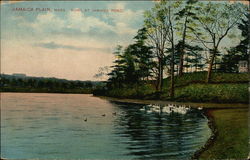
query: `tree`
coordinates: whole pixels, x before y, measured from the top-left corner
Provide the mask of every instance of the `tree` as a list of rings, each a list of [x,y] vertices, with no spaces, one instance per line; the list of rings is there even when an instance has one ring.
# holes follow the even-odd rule
[[[219,48],[222,41],[228,34],[237,24],[245,11],[243,5],[244,4],[236,3],[231,4],[221,3],[212,3],[210,2],[206,4],[202,3],[201,2],[198,9],[197,16],[193,18],[196,20],[197,24],[197,29],[192,29],[192,31],[197,40],[206,48],[210,51],[210,54],[208,70],[206,82],[209,82],[211,78],[212,69],[214,64],[215,59],[219,52]]]
[[[103,66],[105,67],[101,67],[98,69],[98,73],[94,75],[94,78],[101,79],[106,78],[106,77],[109,72],[109,66]]]
[[[133,45],[130,45],[124,50],[124,54],[122,56],[124,62],[123,65],[124,73],[124,77],[125,83],[134,83],[138,82],[139,78],[139,76],[136,71],[135,62],[136,58],[134,54],[133,56]]]
[[[220,70],[224,72],[232,73],[233,72],[237,72],[238,70],[238,65],[237,65],[240,59],[241,59],[241,55],[239,54],[235,48],[230,48],[232,49],[228,50],[228,54],[224,55],[223,56],[221,61]]]
[[[235,47],[237,51],[241,53],[242,55],[243,56],[244,56],[246,60],[248,60],[250,45],[249,47],[250,43],[249,45],[250,38],[250,34],[249,30],[250,26],[249,22],[250,18],[250,13],[248,12],[244,14],[243,18],[241,18],[241,23],[238,23],[238,29],[242,30],[241,31],[241,35],[243,38],[240,42],[240,44]]]
[[[229,49],[227,54],[222,57],[222,61],[219,69],[225,72],[237,72],[238,70],[238,62],[241,60],[245,60],[249,61],[249,42],[250,38],[249,25],[250,14],[248,12],[247,15],[246,13],[242,19],[241,17],[241,21],[242,22],[238,23],[238,29],[241,30],[241,37],[243,38],[238,45]]]
[[[153,48],[153,52],[154,56],[157,60],[157,69],[156,86],[156,90],[158,91],[162,91],[163,83],[163,77],[164,59],[165,55],[164,54],[165,50],[165,46],[167,42],[167,39],[168,29],[163,29],[169,26],[166,26],[166,17],[164,11],[162,7],[164,6],[162,2],[158,3],[150,10],[145,12],[144,17],[145,17],[144,24],[145,29],[146,27],[147,45]]]
[[[129,45],[128,47],[123,50],[121,46],[117,46],[116,50],[114,53],[116,56],[116,60],[114,61],[115,65],[111,67],[114,69],[108,74],[110,77],[108,81],[109,81],[109,87],[121,87],[125,84],[129,84],[137,82],[138,80],[139,79],[135,69],[135,57],[133,54],[133,45]]]
[[[114,69],[109,73],[108,74],[109,77],[108,82],[108,86],[111,87],[116,86],[120,87],[121,85],[122,79],[124,79],[123,76],[123,70],[122,66],[123,62],[122,57],[122,46],[118,45],[116,48],[114,53],[113,54],[115,55],[116,59],[114,62],[115,65],[110,67]]]
[[[177,15],[175,19],[177,22],[177,32],[178,32],[181,39],[178,43],[177,45],[179,50],[178,49],[179,63],[179,76],[182,76],[183,74],[183,65],[185,52],[186,46],[186,42],[187,38],[191,35],[188,35],[190,31],[191,28],[192,30],[193,21],[192,17],[196,16],[195,12],[194,11],[195,8],[194,5],[197,1],[198,0],[187,0],[182,9],[178,12],[175,14]]]
[[[152,77],[153,69],[155,65],[155,63],[153,60],[154,56],[153,55],[152,48],[150,47],[145,45],[145,41],[147,40],[146,31],[147,33],[146,28],[143,28],[138,30],[137,35],[133,38],[136,40],[134,44],[131,45],[131,53],[135,56],[136,56],[135,60],[135,64],[137,68],[137,74],[139,77],[139,79],[145,80],[145,79],[149,80],[149,77]]]
[[[177,29],[175,26],[176,24],[175,20],[177,19],[178,15],[179,14],[177,14],[182,3],[181,1],[172,2],[168,1],[161,1],[160,5],[161,4],[163,6],[161,10],[159,11],[164,13],[163,17],[165,17],[165,27],[163,28],[166,34],[166,38],[169,45],[168,51],[170,51],[170,94],[169,94],[171,99],[175,98],[174,97],[174,90],[175,92],[174,86],[174,82],[175,64],[175,58],[176,48],[175,48],[178,37],[176,33]]]
[[[174,24],[173,23],[174,19],[173,16],[174,18],[174,13],[172,13],[174,8],[169,5],[168,4],[168,8],[164,8],[167,10],[165,10],[167,14],[167,22],[169,26],[168,39],[171,44],[171,52],[170,69],[171,74],[170,79],[171,79],[170,96],[172,98],[174,98],[174,63],[175,47],[175,43],[174,26],[173,28]],[[178,7],[178,4],[177,5]]]
[[[192,71],[193,66],[195,69],[195,71],[198,71],[198,69],[202,69],[204,66],[203,61],[204,59],[202,54],[201,54],[203,50],[204,49],[197,45],[194,46],[190,45],[186,45],[186,51],[187,49],[186,58],[186,63],[188,68],[187,69],[190,67],[191,67],[191,73]]]
[[[147,29],[147,35],[149,38],[150,45],[152,45],[154,49],[154,53],[157,58],[158,62],[158,74],[157,81],[158,83],[157,90],[160,91],[162,90],[163,82],[163,70],[166,58],[166,53],[170,53],[170,76],[171,78],[170,96],[172,99],[174,96],[174,70],[175,72],[174,66],[175,44],[176,35],[175,34],[175,19],[177,15],[176,12],[177,12],[180,5],[181,5],[181,1],[172,2],[168,1],[160,1],[160,2],[156,4],[154,8],[151,9],[151,11],[147,11],[145,15],[145,26]]]

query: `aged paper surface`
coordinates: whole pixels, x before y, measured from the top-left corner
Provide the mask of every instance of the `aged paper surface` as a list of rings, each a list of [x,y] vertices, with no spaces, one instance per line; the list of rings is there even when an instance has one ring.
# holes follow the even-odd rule
[[[1,0],[1,64],[0,68],[1,76],[0,82],[1,122],[1,159],[122,159],[246,159],[249,153],[248,115],[249,91],[249,2],[233,0],[224,1],[218,0],[212,1],[180,0],[166,1],[156,0],[134,1],[104,1],[100,0],[86,1],[49,1],[23,0],[13,1]]]

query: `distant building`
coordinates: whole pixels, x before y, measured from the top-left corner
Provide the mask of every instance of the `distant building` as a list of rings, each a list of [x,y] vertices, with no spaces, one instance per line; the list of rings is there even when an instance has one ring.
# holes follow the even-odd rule
[[[26,74],[16,73],[11,74],[16,77],[26,77]]]
[[[239,73],[244,73],[249,71],[248,65],[248,61],[246,60],[241,60],[240,62],[239,60],[238,69]]]

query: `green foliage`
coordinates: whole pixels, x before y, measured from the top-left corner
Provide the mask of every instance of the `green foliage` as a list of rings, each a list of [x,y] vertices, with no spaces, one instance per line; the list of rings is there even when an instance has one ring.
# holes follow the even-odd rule
[[[248,103],[248,84],[246,83],[244,84],[194,84],[187,86],[183,88],[178,88],[176,91],[176,97],[174,97],[180,101],[201,102],[207,102],[228,103],[232,102],[237,103]]]
[[[240,51],[242,45],[246,46],[249,39],[248,24],[245,17],[240,24],[240,18],[247,13],[246,7],[240,3],[199,2],[196,0],[189,0],[187,1],[162,1],[158,3],[150,10],[145,12],[143,28],[138,30],[134,43],[129,45],[124,49],[119,45],[115,52],[116,59],[110,73],[107,88],[98,90],[106,95],[125,98],[156,98],[169,99],[167,93],[171,93],[173,98],[174,92],[174,87],[178,90],[177,99],[200,101],[222,101],[229,102],[231,97],[231,102],[246,102],[246,96],[240,97],[238,93],[245,93],[245,85],[249,79],[248,74],[226,73],[218,73],[218,65],[221,58],[221,43],[226,37],[230,38],[229,33],[231,30],[236,29],[237,23],[242,35],[239,35],[245,39],[232,51],[232,55],[222,57],[223,64],[219,65],[219,71],[228,72],[232,72],[232,69],[222,69],[222,66],[230,66],[235,73],[237,68],[236,62],[237,60],[235,52],[247,52],[246,48]],[[145,89],[141,88],[145,83],[150,84],[156,84],[155,86],[157,93],[153,91],[153,85]],[[205,64],[208,64],[208,72],[197,72],[204,71]],[[228,98],[225,92],[231,92],[235,91],[235,94],[231,94]],[[162,82],[164,74],[173,78],[167,78]],[[180,71],[184,71],[183,66],[187,72],[194,72],[182,74]],[[179,76],[174,76],[179,69]],[[209,54],[203,52],[205,47]],[[222,93],[226,96],[216,95],[218,91],[218,94]],[[234,86],[239,85],[238,91]],[[198,94],[192,93],[196,89]],[[192,87],[196,85],[198,85],[198,88]],[[210,84],[203,84],[210,81]],[[207,94],[203,93],[202,88]],[[210,94],[209,89],[213,90]],[[213,68],[215,72],[212,74]]]
[[[247,8],[242,4],[238,3],[228,4],[230,3],[214,3],[210,2],[206,4],[200,3],[199,9],[198,7],[197,11],[197,15],[195,19],[197,23],[197,28],[193,29],[192,30],[193,33],[197,40],[210,52],[209,59],[209,65],[208,69],[207,82],[211,81],[211,77],[212,69],[217,58],[219,56],[222,39],[223,41],[233,29],[236,28],[237,24],[240,20],[241,17],[247,12]]]
[[[238,62],[241,60],[245,60],[249,61],[249,39],[250,41],[249,22],[250,14],[248,13],[249,14],[245,14],[238,25],[238,29],[241,30],[241,35],[243,38],[238,45],[229,49],[228,54],[223,55],[222,60],[220,67],[220,70],[224,72],[238,72]]]
[[[118,87],[122,87],[125,85],[133,83],[137,83],[141,80],[143,80],[147,79],[152,76],[152,69],[154,65],[151,47],[146,46],[145,43],[146,35],[145,37],[146,30],[147,29],[143,28],[138,31],[138,34],[133,38],[137,41],[135,43],[130,45],[123,50],[121,48],[123,47],[119,46],[118,46],[114,54],[116,55],[116,60],[114,61],[115,65],[113,66],[113,70],[107,75],[109,75],[108,86],[110,88]]]
[[[221,61],[220,65],[219,70],[223,72],[232,72],[230,73],[234,72],[238,72],[238,64],[240,60],[248,60],[248,55],[244,55],[239,52],[238,52],[236,48],[231,48],[228,52],[228,54],[223,55]]]
[[[250,25],[249,27],[250,13],[248,12],[245,14],[244,15],[242,19],[241,17],[241,21],[238,25],[238,29],[242,30],[241,31],[241,35],[243,38],[240,43],[240,44],[235,47],[237,51],[241,52],[243,54],[248,54],[249,56],[249,46],[250,34],[249,29]]]

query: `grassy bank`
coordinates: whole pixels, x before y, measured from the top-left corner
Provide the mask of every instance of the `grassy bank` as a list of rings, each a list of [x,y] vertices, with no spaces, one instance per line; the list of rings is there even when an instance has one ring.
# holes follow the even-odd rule
[[[206,76],[206,72],[197,72],[193,73],[187,73],[180,77],[178,76],[175,77],[175,98],[170,100],[169,93],[169,88],[170,82],[169,78],[164,79],[163,91],[161,93],[155,92],[155,88],[152,84],[134,85],[128,85],[122,88],[115,88],[103,91],[99,91],[99,95],[101,95],[119,98],[141,99],[164,100],[178,101],[189,102],[199,102],[228,103],[248,103],[248,85],[249,75],[246,73],[213,73],[211,81],[209,84],[205,83]]]
[[[213,84],[230,83],[248,83],[249,81],[249,74],[247,73],[213,73],[211,77],[211,82],[209,82]],[[175,76],[175,87],[181,87],[189,85],[195,83],[205,83],[207,72],[196,72],[192,73],[186,73],[182,76]],[[168,90],[170,86],[170,78],[165,78],[164,81],[163,90]]]
[[[212,116],[214,126],[217,132],[216,131],[216,136],[215,141],[212,142],[206,150],[199,155],[199,159],[209,160],[216,159],[247,159],[249,150],[248,126],[248,108],[244,109],[230,109],[210,110],[208,111],[210,116]]]

